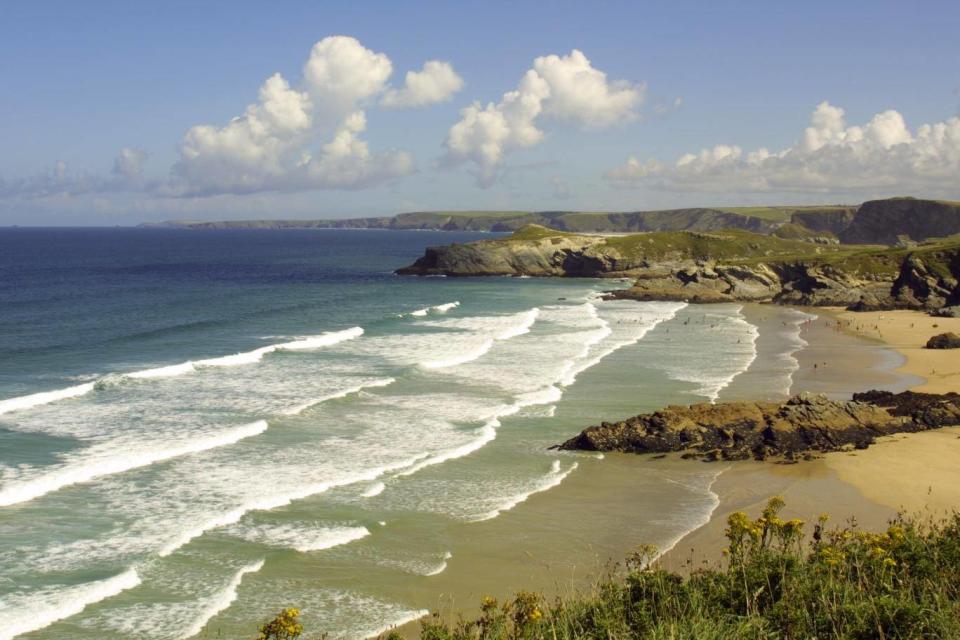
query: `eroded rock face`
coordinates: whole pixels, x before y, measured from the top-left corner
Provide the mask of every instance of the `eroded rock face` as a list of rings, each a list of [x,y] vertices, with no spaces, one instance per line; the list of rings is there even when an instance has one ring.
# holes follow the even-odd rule
[[[425,255],[408,267],[399,269],[395,272],[402,275],[439,275],[462,276],[517,275],[546,276],[595,276],[610,272],[635,268],[640,265],[625,264],[621,257],[612,252],[602,252],[595,249],[602,239],[579,236],[570,237],[554,236],[536,240],[502,243],[485,241],[426,248]]]
[[[857,310],[919,309],[929,311],[960,304],[960,252],[957,248],[931,249],[907,253],[890,252],[878,254],[858,264],[855,257],[845,263],[815,257],[784,260],[760,258],[721,261],[691,257],[690,252],[672,251],[650,259],[641,254],[623,255],[617,247],[596,236],[570,235],[548,235],[537,238],[478,242],[429,248],[413,265],[397,270],[398,274],[466,276],[511,275],[592,277],[616,276],[634,278],[632,288],[610,292],[612,298],[643,300],[669,300],[705,303],[740,301],[772,302],[800,306],[841,306]]]
[[[926,348],[931,349],[955,349],[960,348],[960,335],[950,332],[948,332],[931,337],[926,344]]]
[[[840,240],[846,243],[878,243],[892,245],[897,243],[899,236],[907,236],[916,242],[929,238],[946,236],[960,232],[960,204],[949,202],[909,198],[890,198],[888,199],[869,201],[862,204],[848,226],[839,232]]]
[[[908,392],[899,394],[872,391],[855,395],[852,401],[833,401],[819,395],[800,394],[783,403],[767,402],[736,402],[667,407],[659,411],[630,418],[624,421],[589,427],[557,448],[571,450],[614,451],[643,454],[687,451],[687,456],[711,460],[764,459],[774,457],[789,460],[811,456],[815,453],[868,447],[879,436],[902,432],[912,432],[960,424],[960,394],[937,395]]]
[[[767,301],[798,306],[842,306],[865,305],[869,307],[890,308],[894,305],[890,293],[894,282],[893,277],[872,276],[868,277],[847,273],[829,266],[802,263],[760,264],[749,266],[722,265],[711,263],[668,269],[653,269],[635,275],[636,281],[630,289],[612,292],[609,297],[642,300],[681,300],[695,302]]]

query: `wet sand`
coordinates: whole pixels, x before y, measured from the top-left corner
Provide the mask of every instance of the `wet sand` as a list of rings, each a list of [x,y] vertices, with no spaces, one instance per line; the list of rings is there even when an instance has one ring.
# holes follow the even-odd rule
[[[925,382],[912,386],[913,390],[932,393],[960,392],[960,351],[952,350],[925,349],[924,345],[931,336],[947,332],[960,333],[960,318],[936,318],[920,312],[906,310],[858,313],[840,310],[835,313],[844,331],[851,332],[882,344],[899,352],[905,359],[899,370],[909,375],[924,378]]]
[[[791,465],[764,462],[708,463],[681,460],[675,455],[663,459],[625,454],[609,454],[601,461],[588,454],[579,457],[581,467],[558,487],[531,497],[527,502],[493,520],[462,527],[451,538],[452,558],[445,572],[428,579],[414,589],[414,599],[451,620],[476,613],[479,601],[485,594],[504,599],[519,589],[539,591],[550,596],[587,591],[612,563],[620,561],[640,543],[655,542],[670,548],[660,559],[666,567],[682,571],[707,563],[721,563],[727,515],[740,510],[756,515],[772,495],[783,495],[787,500],[786,515],[812,520],[825,511],[841,522],[854,515],[861,526],[878,529],[897,513],[897,507],[869,495],[848,478],[857,467],[832,457]],[[839,398],[874,387],[898,391],[923,381],[897,371],[905,359],[877,342],[836,329],[836,317],[829,312],[803,309],[818,316],[802,326],[801,338],[809,344],[795,354],[800,368],[794,372],[791,392],[810,391]],[[717,476],[711,487],[717,498],[712,516],[703,525],[677,540],[657,541],[645,539],[646,524],[672,511],[667,497],[653,510],[645,477],[698,468]],[[765,375],[762,352],[755,365],[720,400],[749,396],[752,378]],[[755,324],[781,325],[780,308],[748,304],[743,313]],[[406,637],[417,637],[419,622],[411,622],[397,629]],[[871,457],[849,457],[858,464],[873,466]]]
[[[861,527],[877,529],[901,511],[934,518],[960,508],[960,427],[915,434],[904,434],[882,439],[866,450],[828,454],[817,460],[789,465],[743,461],[730,465],[713,486],[721,501],[709,523],[687,536],[661,561],[673,570],[715,561],[725,544],[724,531],[728,514],[742,510],[755,517],[771,495],[783,495],[787,504],[784,514],[810,521],[822,513],[830,514],[835,524],[854,517]],[[810,345],[796,355],[801,367],[794,375],[793,392],[809,391],[847,399],[854,392],[871,389],[906,390],[933,392],[960,391],[960,353],[922,349],[928,337],[946,331],[960,331],[960,319],[934,318],[912,311],[857,313],[836,309],[815,309],[818,318],[805,325],[801,335]]]

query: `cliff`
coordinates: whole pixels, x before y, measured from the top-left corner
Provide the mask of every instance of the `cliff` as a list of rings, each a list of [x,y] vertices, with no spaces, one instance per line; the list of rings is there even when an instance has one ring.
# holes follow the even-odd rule
[[[848,226],[837,234],[842,241],[848,243],[860,243],[867,242],[894,245],[903,237],[916,241],[949,236],[960,232],[960,202],[929,200],[910,198],[891,198],[863,203]]]
[[[291,220],[178,221],[141,225],[149,227],[200,229],[294,229],[357,228],[403,230],[486,231],[511,232],[530,224],[536,224],[561,231],[582,232],[630,232],[680,230],[714,230],[728,228],[739,228],[764,233],[772,231],[788,214],[761,217],[709,208],[689,208],[661,211],[643,211],[622,213],[549,211],[539,212],[505,211],[461,211],[409,212],[390,217],[376,217],[330,220]]]
[[[917,241],[960,233],[960,203],[909,198],[891,198],[867,202],[862,205],[736,207],[728,208],[705,207],[619,213],[566,211],[431,211],[402,213],[397,215],[346,219],[296,220],[172,221],[141,226],[195,229],[243,229],[342,228],[514,232],[532,223],[559,231],[578,233],[618,233],[668,231],[712,231],[738,229],[780,236],[789,239],[805,239],[828,244],[836,237],[846,243],[896,244],[903,239]]]
[[[697,302],[765,301],[810,306],[844,306],[862,310],[900,308],[933,310],[960,304],[960,239],[930,243],[910,249],[868,246],[824,245],[733,230],[717,232],[666,232],[607,237],[572,234],[531,226],[506,238],[429,248],[413,265],[396,270],[400,275],[507,276],[628,277],[634,280],[632,287],[611,292],[612,297],[642,300],[679,300]]]
[[[809,457],[815,452],[826,452],[868,447],[879,436],[960,425],[960,395],[954,393],[942,395],[907,392],[895,394],[889,392],[872,391],[854,395],[852,401],[831,401],[822,396],[800,394],[783,403],[765,402],[737,402],[673,406],[618,422],[589,427],[557,448],[570,450],[611,451],[645,454],[686,451],[685,457],[697,457],[707,460],[724,460]]]

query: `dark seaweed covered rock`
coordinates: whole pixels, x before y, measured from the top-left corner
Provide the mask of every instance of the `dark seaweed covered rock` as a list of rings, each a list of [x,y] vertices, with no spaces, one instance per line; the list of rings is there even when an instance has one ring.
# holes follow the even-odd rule
[[[953,349],[960,348],[960,335],[948,331],[947,333],[939,334],[930,338],[926,344],[926,348],[931,349]]]
[[[868,447],[879,436],[903,432],[912,432],[960,424],[960,395],[954,393],[941,395],[906,392],[900,394],[872,391],[855,395],[851,401],[832,401],[821,395],[800,394],[784,402],[736,402],[674,406],[614,423],[604,423],[586,429],[573,438],[559,445],[559,449],[644,453],[689,452],[688,456],[711,460],[763,459],[775,457],[791,460],[817,452],[824,452]]]

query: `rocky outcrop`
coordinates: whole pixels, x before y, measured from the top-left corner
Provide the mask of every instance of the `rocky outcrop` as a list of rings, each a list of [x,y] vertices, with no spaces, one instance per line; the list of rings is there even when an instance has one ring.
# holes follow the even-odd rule
[[[854,218],[857,207],[826,207],[821,209],[811,208],[795,211],[791,216],[791,223],[799,225],[816,232],[826,232],[838,237],[846,230]]]
[[[908,198],[892,198],[870,201],[862,204],[848,227],[837,234],[844,243],[876,243],[890,245],[896,245],[902,236],[906,236],[915,241],[921,241],[931,238],[938,238],[960,233],[960,203],[943,201]]]
[[[893,276],[852,274],[832,266],[808,262],[789,262],[744,266],[710,263],[687,266],[681,269],[655,270],[637,275],[634,285],[628,289],[609,292],[611,298],[643,300],[679,300],[698,303],[715,302],[754,301],[804,306],[848,306],[866,304],[872,308],[893,306],[890,293],[894,280]]]
[[[855,395],[851,401],[833,401],[819,395],[800,394],[783,403],[765,402],[737,402],[673,406],[618,422],[590,427],[557,447],[564,450],[611,451],[644,454],[661,454],[671,452],[686,452],[684,457],[696,457],[706,460],[727,460],[780,458],[788,460],[811,457],[814,453],[864,448],[873,443],[878,436],[960,425],[960,395],[952,393],[943,395],[906,392],[900,394],[872,391]]]
[[[717,232],[658,233],[603,237],[561,233],[530,225],[509,238],[429,248],[414,264],[396,271],[401,274],[462,276],[503,275],[599,277],[628,277],[634,280],[632,287],[609,293],[614,298],[642,300],[676,300],[694,302],[766,301],[800,306],[841,306],[857,310],[915,309],[930,311],[960,305],[960,242],[953,241],[924,244],[908,250],[867,247],[823,247],[811,243],[737,231]]]
[[[939,334],[930,338],[925,346],[929,349],[956,349],[960,348],[960,335],[948,331],[947,333]]]
[[[396,270],[401,275],[489,276],[495,275],[566,276],[596,276],[641,267],[615,252],[601,250],[602,237],[573,236],[569,237],[559,235],[520,241],[484,241],[427,248],[424,255],[412,265]]]

